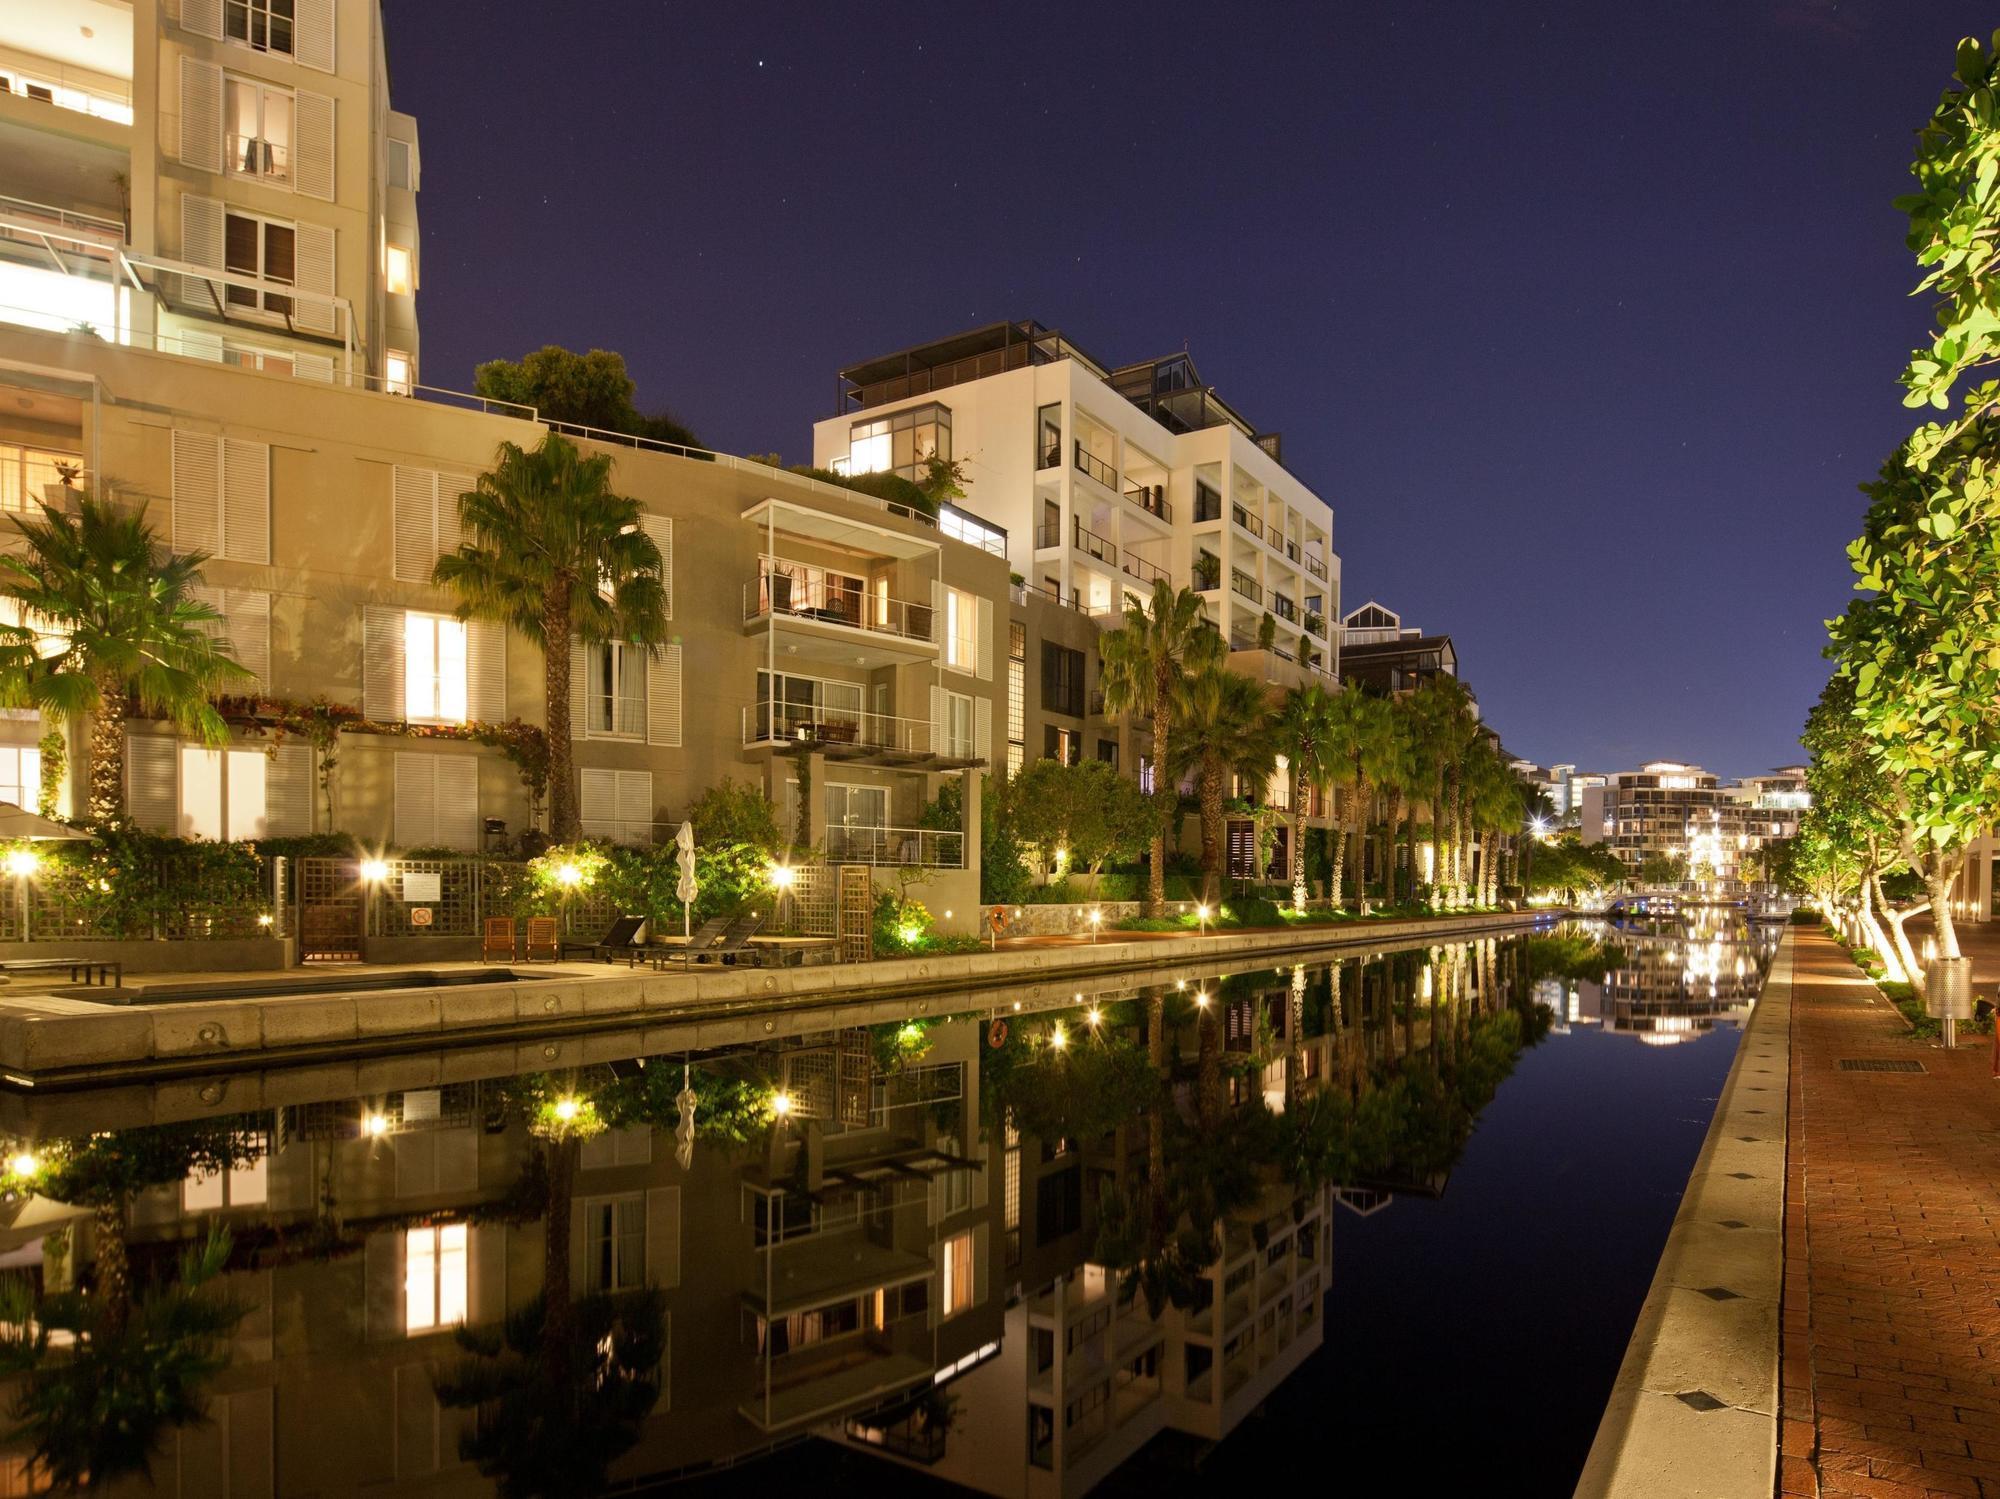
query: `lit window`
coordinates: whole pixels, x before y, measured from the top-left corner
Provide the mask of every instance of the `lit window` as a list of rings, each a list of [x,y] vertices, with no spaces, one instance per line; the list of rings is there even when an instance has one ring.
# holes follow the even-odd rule
[[[264,836],[267,816],[266,778],[270,757],[262,750],[224,750],[183,744],[180,763],[179,830],[182,837],[218,841],[239,840]]]
[[[405,718],[411,721],[464,723],[467,719],[467,625],[450,617],[409,612],[406,616],[405,639]]]
[[[644,734],[646,706],[646,653],[641,646],[615,641],[589,647],[585,685],[588,735],[635,736]]]
[[[466,1319],[468,1279],[467,1226],[461,1223],[412,1229],[406,1233],[406,1278],[405,1285],[406,1331],[413,1334],[463,1324]]]
[[[231,77],[226,80],[225,113],[229,125],[225,156],[231,173],[262,178],[282,185],[290,181],[293,95],[288,91],[273,88],[254,81]]]
[[[39,801],[41,773],[39,748],[6,746],[0,748],[0,801],[30,811],[36,810]]]
[[[946,594],[946,665],[969,673],[976,669],[978,641],[977,636],[978,605],[975,595],[956,589],[947,589]]]
[[[412,251],[407,247],[391,243],[387,245],[385,263],[386,290],[393,294],[409,295],[414,291],[414,267]]]
[[[293,32],[295,0],[225,0],[225,29],[228,36],[258,49],[290,54],[294,51]]]
[[[585,1251],[585,1285],[588,1292],[631,1290],[642,1285],[644,1272],[645,1227],[643,1198],[636,1194],[627,1196],[585,1199],[582,1204]]]
[[[970,696],[956,693],[945,693],[947,753],[958,758],[968,758],[974,753],[973,734],[973,701]]]
[[[942,1247],[942,1317],[949,1317],[970,1308],[973,1302],[974,1281],[973,1234],[969,1230],[945,1241]]]
[[[188,1212],[211,1211],[229,1207],[261,1206],[268,1201],[267,1157],[260,1155],[247,1165],[235,1166],[225,1172],[191,1172],[183,1182],[183,1209]]]
[[[384,369],[384,388],[386,392],[406,396],[411,394],[413,383],[410,357],[401,351],[391,350],[385,354]]]

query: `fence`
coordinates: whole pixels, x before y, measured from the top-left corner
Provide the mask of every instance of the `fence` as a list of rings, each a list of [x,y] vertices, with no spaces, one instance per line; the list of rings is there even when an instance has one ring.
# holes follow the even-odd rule
[[[268,935],[273,905],[271,863],[246,857],[238,860],[152,861],[115,867],[95,859],[74,863],[49,859],[32,875],[0,879],[0,942],[80,940],[230,940]]]

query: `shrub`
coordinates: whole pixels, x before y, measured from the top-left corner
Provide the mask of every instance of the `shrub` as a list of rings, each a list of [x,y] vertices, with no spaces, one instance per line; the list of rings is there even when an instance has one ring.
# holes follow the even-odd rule
[[[1269,899],[1256,896],[1235,896],[1223,901],[1223,911],[1231,924],[1248,927],[1275,927],[1283,924],[1277,905]]]
[[[719,784],[708,789],[691,807],[688,814],[698,846],[713,843],[744,843],[776,855],[783,843],[776,821],[775,809],[762,789],[751,783],[738,783],[726,776]]]

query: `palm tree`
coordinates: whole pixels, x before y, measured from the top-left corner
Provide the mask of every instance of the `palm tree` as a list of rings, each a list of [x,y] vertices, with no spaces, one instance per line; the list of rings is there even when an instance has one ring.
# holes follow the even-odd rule
[[[1232,774],[1259,786],[1266,784],[1275,764],[1274,736],[1262,687],[1249,678],[1216,665],[1187,683],[1183,705],[1183,733],[1174,742],[1169,769],[1176,782],[1184,772],[1194,772],[1200,810],[1205,900],[1213,901],[1219,897],[1226,786]]]
[[[1123,626],[1101,638],[1102,684],[1108,711],[1151,717],[1157,794],[1168,796],[1173,785],[1168,767],[1174,762],[1170,735],[1189,678],[1219,666],[1226,654],[1220,634],[1206,620],[1200,595],[1188,587],[1176,591],[1161,578],[1147,607],[1128,602]],[[1164,908],[1164,828],[1151,839],[1147,915],[1158,916]]]
[[[11,629],[0,657],[0,698],[62,720],[88,715],[93,719],[88,751],[88,816],[93,823],[124,818],[124,723],[131,708],[165,718],[183,733],[209,744],[227,740],[229,729],[210,697],[251,675],[211,633],[221,616],[193,596],[208,555],[198,552],[174,555],[160,542],[143,514],[85,496],[74,515],[44,505],[42,520],[14,518],[27,547],[24,554],[0,557],[0,597],[13,599],[34,629]]]
[[[1476,904],[1497,905],[1501,849],[1521,825],[1523,784],[1496,745],[1486,745],[1474,751],[1469,776],[1469,797],[1472,820],[1477,829],[1482,850]]]
[[[1448,904],[1455,876],[1447,847],[1447,826],[1453,819],[1459,799],[1459,782],[1464,754],[1477,735],[1478,727],[1466,689],[1453,677],[1440,674],[1426,679],[1411,696],[1411,710],[1417,723],[1420,764],[1429,781],[1425,789],[1430,803],[1432,851],[1432,899],[1435,904]]]
[[[580,829],[572,762],[569,643],[626,640],[654,652],[668,633],[660,551],[643,529],[640,506],[610,489],[612,459],[607,455],[584,456],[574,443],[552,432],[532,451],[503,441],[493,467],[458,499],[463,544],[438,559],[432,580],[458,595],[457,615],[503,622],[543,651],[545,722],[548,742],[551,834],[559,842],[575,839]]]
[[[1411,836],[1410,868],[1414,870],[1414,802],[1422,782],[1415,733],[1415,722],[1404,698],[1387,699],[1387,730],[1376,767],[1376,786],[1384,801],[1383,860],[1385,898],[1393,906],[1403,898],[1397,881],[1397,850],[1407,819]]]
[[[1286,749],[1292,780],[1293,833],[1291,853],[1294,910],[1304,912],[1307,896],[1305,851],[1307,787],[1322,788],[1331,780],[1333,765],[1330,753],[1335,731],[1335,698],[1316,682],[1288,694],[1279,727],[1279,736]]]
[[[1341,845],[1352,843],[1351,859],[1358,912],[1367,914],[1366,883],[1362,839],[1376,778],[1392,752],[1390,712],[1385,701],[1359,691],[1346,691],[1335,699],[1335,726],[1333,739],[1338,755],[1339,772],[1347,803]],[[1343,863],[1349,862],[1350,855],[1337,852],[1335,862],[1336,889]]]

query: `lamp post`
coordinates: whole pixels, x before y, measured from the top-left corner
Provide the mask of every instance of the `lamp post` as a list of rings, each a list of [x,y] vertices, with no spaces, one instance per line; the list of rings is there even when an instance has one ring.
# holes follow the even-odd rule
[[[1094,946],[1097,940],[1098,932],[1102,919],[1102,913],[1100,909],[1093,909],[1089,914],[1089,920],[1091,931],[1091,941]]]
[[[1206,925],[1210,912],[1206,903],[1201,903],[1196,906],[1201,936],[1206,937]]]
[[[39,866],[39,857],[28,848],[20,848],[8,853],[5,866],[16,878],[18,908],[20,917],[23,942],[31,939],[31,921],[28,882]]]

